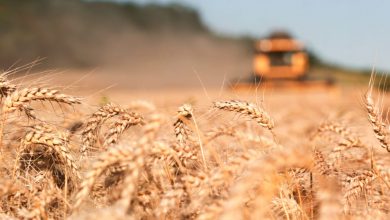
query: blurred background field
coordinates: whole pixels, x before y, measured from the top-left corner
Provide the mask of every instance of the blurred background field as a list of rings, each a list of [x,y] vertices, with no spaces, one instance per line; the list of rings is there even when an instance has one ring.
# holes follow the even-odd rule
[[[110,86],[120,89],[149,89],[201,87],[201,83],[208,88],[220,88],[224,82],[236,78],[245,78],[251,75],[255,40],[268,34],[264,32],[259,35],[242,32],[238,34],[222,33],[209,27],[201,16],[204,12],[196,6],[196,2],[186,1],[115,1],[49,0],[21,1],[5,0],[0,2],[0,64],[2,69],[6,70],[39,60],[39,64],[34,65],[33,72],[50,69],[64,73],[58,74],[70,83],[86,75],[79,85],[94,86],[104,88]],[[322,78],[332,78],[340,85],[354,86],[367,84],[369,74],[374,64],[367,67],[343,65],[343,61],[328,60],[320,57],[321,51],[314,50],[310,44],[307,49],[310,57],[310,75]],[[288,21],[290,14],[283,14],[284,10],[267,12],[268,3],[265,1],[257,4],[259,13],[272,13],[277,24],[279,16]],[[232,6],[228,3],[220,2],[220,13]],[[335,25],[335,33],[323,32],[331,38],[336,38],[339,25]],[[341,45],[355,40],[340,36]],[[285,28],[294,35],[296,31],[287,26],[275,26],[275,28]],[[362,50],[369,60],[374,60],[370,52]],[[313,19],[313,24],[325,18],[311,18],[308,15],[307,20]],[[351,6],[351,12],[360,10],[359,6]],[[264,26],[262,20],[258,19],[258,27]],[[303,11],[296,11],[297,16],[302,16]],[[341,51],[334,50],[335,57]],[[381,65],[380,73],[386,72]],[[219,21],[222,27],[225,21]],[[254,2],[242,3],[250,5]],[[245,16],[245,10],[240,16]],[[298,32],[299,37],[304,34]],[[366,27],[362,26],[362,32]]]

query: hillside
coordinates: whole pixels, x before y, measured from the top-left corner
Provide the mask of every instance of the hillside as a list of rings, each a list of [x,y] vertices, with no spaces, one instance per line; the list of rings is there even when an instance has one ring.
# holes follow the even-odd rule
[[[0,2],[0,49],[0,65],[8,66],[19,60],[30,61],[40,57],[48,58],[46,64],[57,66],[94,66],[100,62],[96,54],[101,52],[111,41],[115,41],[126,35],[145,33],[145,35],[156,35],[173,32],[178,35],[195,34],[208,34],[208,30],[201,21],[197,12],[184,6],[175,4],[163,6],[151,4],[143,6],[132,3],[121,4],[106,2],[89,2],[77,0],[42,0],[26,1],[4,0]]]

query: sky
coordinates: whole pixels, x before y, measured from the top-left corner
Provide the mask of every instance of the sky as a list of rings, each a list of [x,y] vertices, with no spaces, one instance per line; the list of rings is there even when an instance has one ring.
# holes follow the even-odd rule
[[[212,30],[219,33],[238,36],[243,35],[250,35],[256,37],[264,36],[274,29],[284,29],[289,31],[325,60],[335,64],[357,68],[374,68],[390,73],[390,1],[382,0],[330,0],[324,1],[314,0],[201,0],[115,0],[119,1],[130,1],[143,4],[148,3],[158,3],[165,4],[174,2],[185,4],[194,8],[199,12],[204,23]]]

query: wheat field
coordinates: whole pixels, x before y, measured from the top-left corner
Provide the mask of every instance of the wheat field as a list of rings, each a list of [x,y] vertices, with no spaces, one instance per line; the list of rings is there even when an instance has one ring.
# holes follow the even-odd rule
[[[0,76],[1,102],[1,115],[0,134],[1,146],[0,219],[227,219],[388,219],[390,215],[390,146],[387,111],[389,102],[385,93],[377,92],[370,83],[366,88],[300,92],[278,91],[233,93],[228,91],[203,93],[199,91],[191,95],[167,93],[153,100],[139,98],[120,92],[118,102],[103,100],[99,101],[80,96],[74,90],[64,91],[44,84],[8,79],[9,71]]]

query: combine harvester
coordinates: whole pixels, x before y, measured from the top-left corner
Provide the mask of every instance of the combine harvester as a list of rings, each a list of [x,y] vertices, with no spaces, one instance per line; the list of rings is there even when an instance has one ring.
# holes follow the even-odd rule
[[[250,78],[243,81],[238,81],[232,82],[230,86],[234,89],[248,89],[260,86],[261,87],[272,88],[276,87],[281,88],[296,89],[319,88],[331,88],[333,84],[333,79],[317,79],[310,76],[309,71],[309,58],[302,43],[294,39],[287,32],[274,32],[268,37],[257,41],[255,45],[255,52],[253,66],[253,76]]]

